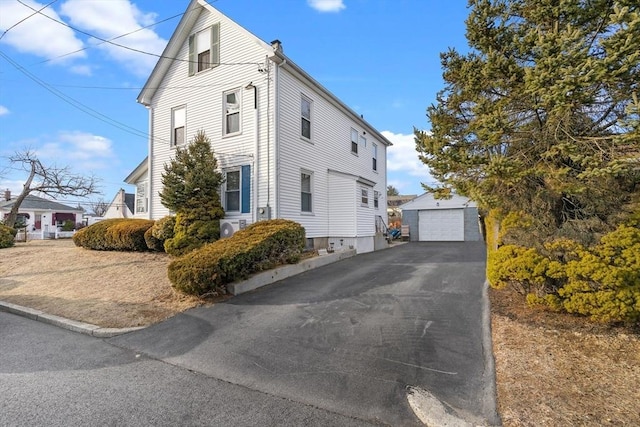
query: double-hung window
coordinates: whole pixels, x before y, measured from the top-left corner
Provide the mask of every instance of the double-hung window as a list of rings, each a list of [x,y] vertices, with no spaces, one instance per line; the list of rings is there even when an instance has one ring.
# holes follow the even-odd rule
[[[365,148],[366,148],[366,138],[362,135],[359,136],[359,141],[360,145],[364,146],[362,147]]]
[[[374,191],[374,208],[377,209],[379,208],[379,193],[378,191]]]
[[[306,139],[311,139],[311,102],[307,97],[302,96],[301,101],[301,136]]]
[[[135,205],[136,213],[146,213],[148,210],[147,184],[146,181],[137,184],[136,191],[136,196]]]
[[[372,167],[373,171],[377,171],[377,146],[376,144],[372,144],[372,152],[373,150],[372,159]]]
[[[358,154],[358,131],[352,128],[351,131],[351,152],[355,154]]]
[[[219,24],[217,23],[209,27],[194,34],[189,37],[189,76],[193,75],[197,73],[217,66],[220,62]]]
[[[225,210],[229,212],[240,212],[240,183],[241,185],[240,170],[234,170],[226,172],[226,176],[225,201]]]
[[[368,198],[369,200],[368,190],[364,188],[362,188],[361,191],[361,205],[367,207],[368,207]]]
[[[172,109],[172,127],[171,144],[174,146],[181,145],[185,143],[185,136],[186,114],[186,107],[183,106]]]
[[[313,212],[312,207],[313,188],[312,185],[312,173],[308,171],[301,171],[301,211],[309,213]]]
[[[240,99],[240,89],[235,90],[224,93],[224,131],[223,129],[224,135],[228,135],[240,132],[240,122],[241,124],[240,115],[241,108]]]

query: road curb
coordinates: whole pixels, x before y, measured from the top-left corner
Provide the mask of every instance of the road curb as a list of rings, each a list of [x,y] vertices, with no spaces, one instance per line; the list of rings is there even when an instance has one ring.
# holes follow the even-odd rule
[[[145,327],[117,328],[104,328],[91,324],[77,321],[54,315],[48,314],[42,311],[6,302],[0,301],[0,310],[25,317],[37,321],[53,325],[61,328],[91,336],[102,338],[109,338],[142,329]]]

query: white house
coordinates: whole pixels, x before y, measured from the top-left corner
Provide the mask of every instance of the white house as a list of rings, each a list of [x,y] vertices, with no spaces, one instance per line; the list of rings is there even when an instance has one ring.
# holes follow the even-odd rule
[[[130,193],[126,193],[124,189],[120,189],[116,194],[101,219],[120,218],[134,218],[134,199],[135,195]]]
[[[63,225],[67,221],[72,221],[74,225],[82,223],[82,218],[83,210],[65,205],[58,202],[33,195],[27,195],[20,205],[18,212],[18,221],[25,225],[30,238],[35,239],[39,239],[51,237],[57,235]],[[16,198],[12,198],[11,191],[5,190],[4,198],[0,203],[0,218],[4,219],[9,213],[16,202]]]
[[[131,208],[133,213],[133,217],[138,218],[149,218],[149,203],[148,180],[149,176],[148,171],[148,156],[123,180],[127,183],[136,187],[135,195],[134,195]]]
[[[381,232],[386,226],[386,158],[390,141],[286,56],[279,41],[264,42],[202,0],[192,0],[137,100],[148,109],[150,141],[146,175],[128,177],[132,183],[144,182],[144,197],[137,199],[138,203],[149,203],[144,208],[136,206],[136,213],[154,219],[160,218],[170,213],[161,204],[159,196],[163,167],[172,157],[177,146],[187,144],[199,130],[204,130],[211,142],[226,182],[220,192],[227,221],[248,223],[269,218],[285,218],[299,222],[305,227],[309,245],[316,247],[355,247],[358,252],[367,252],[386,245]]]

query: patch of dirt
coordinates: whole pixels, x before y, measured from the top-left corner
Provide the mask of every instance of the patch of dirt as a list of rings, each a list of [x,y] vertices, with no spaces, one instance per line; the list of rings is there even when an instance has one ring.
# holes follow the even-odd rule
[[[15,247],[2,249],[0,253],[0,300],[41,310],[48,313],[105,327],[128,327],[149,325],[206,302],[200,299],[180,294],[173,289],[167,276],[167,266],[171,259],[169,255],[158,253],[116,252],[112,251],[94,251],[76,247],[72,240],[34,240],[24,243],[16,243]]]
[[[496,366],[498,407],[504,426],[640,426],[640,388],[637,383],[640,376],[640,338],[637,329],[610,326],[594,323],[584,318],[527,307],[524,298],[510,290],[490,290],[493,348]]]

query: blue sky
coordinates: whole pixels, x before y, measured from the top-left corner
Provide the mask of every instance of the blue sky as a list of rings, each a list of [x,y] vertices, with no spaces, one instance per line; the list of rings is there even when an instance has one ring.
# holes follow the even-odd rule
[[[62,199],[72,204],[101,199],[110,202],[119,188],[134,191],[122,181],[147,154],[147,111],[135,101],[158,57],[101,42],[98,38],[109,40],[143,52],[160,55],[190,0],[58,0],[49,5],[51,0],[0,0],[0,188],[19,192],[26,175],[7,162],[6,156],[26,148],[35,150],[45,165],[69,166],[74,172],[99,177],[101,193],[84,200],[70,197]],[[209,0],[213,6],[266,42],[278,39],[283,43],[284,53],[395,143],[388,153],[388,182],[405,194],[422,194],[421,182],[432,182],[428,169],[418,160],[414,147],[413,128],[428,129],[426,110],[443,86],[439,54],[451,47],[465,52],[466,46],[464,21],[468,13],[465,0],[441,1],[435,0]],[[42,12],[57,22],[37,14],[22,3]]]

